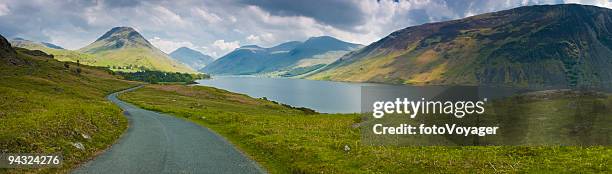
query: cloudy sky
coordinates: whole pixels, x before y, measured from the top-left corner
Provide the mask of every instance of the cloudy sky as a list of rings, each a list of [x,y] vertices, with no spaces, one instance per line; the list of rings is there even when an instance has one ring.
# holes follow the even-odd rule
[[[255,44],[266,47],[272,46],[286,41],[303,40],[315,36],[328,35],[347,41],[366,45],[379,39],[398,29],[423,23],[453,19],[526,5],[568,3],[579,3],[612,8],[612,1],[608,0],[310,0],[306,1],[282,0],[154,0],[147,1],[130,0],[0,0],[0,34],[8,38],[20,37],[32,40],[49,42],[71,49],[78,49],[92,42],[111,28],[117,26],[129,26],[134,28],[160,49],[168,53],[181,46],[189,47],[218,58],[240,46]]]

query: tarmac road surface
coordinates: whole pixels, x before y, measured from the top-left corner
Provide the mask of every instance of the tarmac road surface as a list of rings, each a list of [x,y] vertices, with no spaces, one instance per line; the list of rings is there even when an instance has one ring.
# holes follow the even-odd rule
[[[206,128],[191,122],[171,116],[143,109],[117,99],[117,94],[134,90],[140,87],[136,87],[111,94],[106,98],[122,108],[129,121],[129,128],[116,144],[94,159],[74,170],[73,173],[129,173],[133,174],[144,173],[230,173],[266,173],[256,163],[248,158],[220,136]]]

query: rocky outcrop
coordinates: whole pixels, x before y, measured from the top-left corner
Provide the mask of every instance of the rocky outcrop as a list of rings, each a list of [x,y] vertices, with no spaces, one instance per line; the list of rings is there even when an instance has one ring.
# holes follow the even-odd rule
[[[20,65],[24,63],[24,61],[20,59],[17,58],[16,53],[16,52],[12,47],[8,40],[6,39],[1,35],[0,36],[0,60],[2,60],[7,63],[14,65]]]

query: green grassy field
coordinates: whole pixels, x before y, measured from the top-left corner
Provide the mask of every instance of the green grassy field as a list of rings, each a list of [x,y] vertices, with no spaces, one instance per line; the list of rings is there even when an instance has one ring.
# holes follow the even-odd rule
[[[611,173],[612,148],[608,146],[579,147],[571,146],[470,146],[458,147],[426,146],[422,147],[366,146],[361,143],[359,129],[352,126],[361,121],[358,114],[308,114],[304,112],[261,99],[254,99],[247,96],[209,87],[176,85],[150,85],[133,92],[122,94],[120,98],[146,109],[168,113],[197,123],[210,128],[225,137],[261,164],[271,173],[489,173],[498,172],[521,173],[525,172],[540,173]],[[539,102],[524,104],[538,108]]]
[[[0,173],[65,173],[108,147],[118,139],[127,128],[127,120],[123,115],[121,109],[105,99],[106,95],[114,91],[134,86],[135,82],[121,80],[102,69],[93,67],[61,62],[47,58],[30,56],[19,52],[18,57],[27,62],[20,65],[10,65],[0,60],[0,151],[11,153],[62,153],[65,163],[59,168],[27,169],[0,169]],[[81,142],[85,149],[78,149],[73,145]]]

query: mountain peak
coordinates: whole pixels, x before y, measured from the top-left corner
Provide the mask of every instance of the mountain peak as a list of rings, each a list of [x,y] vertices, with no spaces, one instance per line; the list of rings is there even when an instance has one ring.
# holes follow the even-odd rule
[[[131,27],[115,27],[108,31],[100,37],[94,42],[86,47],[81,49],[85,52],[89,53],[93,53],[110,50],[123,48],[126,47],[144,47],[153,50],[157,49],[139,33]]]
[[[319,36],[317,37],[312,37],[306,40],[301,46],[301,47],[305,47],[321,49],[344,50],[352,50],[361,46],[358,44],[349,43],[330,36]]]
[[[186,47],[181,47],[179,48],[172,52],[183,51],[195,51],[193,49]]]
[[[333,37],[329,36],[318,36],[314,37],[311,37],[305,41],[311,41],[326,40],[336,40],[340,41],[339,40]]]
[[[351,43],[343,41],[339,39],[329,36],[318,36],[314,37],[311,37],[307,39],[304,43],[346,43],[351,44]]]
[[[115,27],[110,30],[121,30],[130,31],[134,31],[136,30],[131,27],[123,26],[119,26],[121,27]]]
[[[137,31],[130,27],[114,27],[99,38],[95,41],[99,41],[110,38],[114,36],[122,36],[120,35],[135,36],[140,35]]]
[[[116,66],[123,67],[136,65],[140,70],[145,69],[172,72],[193,72],[193,69],[171,58],[165,53],[154,46],[139,33],[131,27],[114,27],[101,36],[100,38],[83,48],[79,49],[80,52],[91,54],[102,62],[97,65],[104,66]]]
[[[109,31],[124,32],[136,32],[136,30],[134,28],[125,26],[122,26],[118,27],[114,27]]]
[[[200,69],[207,65],[208,64],[214,61],[214,59],[213,58],[198,51],[187,47],[181,47],[169,54],[169,55],[177,61],[189,66],[194,69]]]
[[[187,47],[180,47],[169,54],[171,57],[175,57],[172,55],[179,54],[183,54],[200,55],[205,56],[210,57],[206,55],[205,55],[198,51]]]

